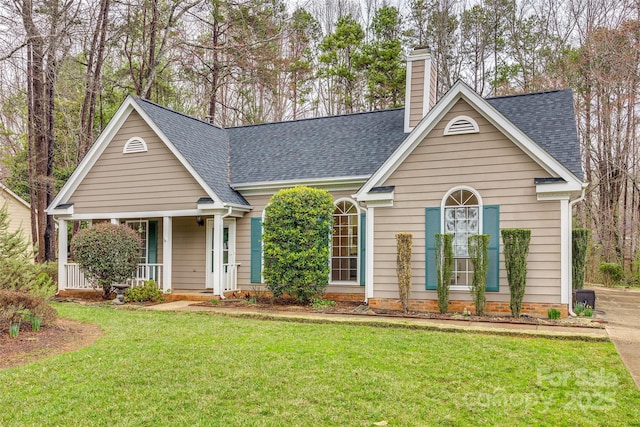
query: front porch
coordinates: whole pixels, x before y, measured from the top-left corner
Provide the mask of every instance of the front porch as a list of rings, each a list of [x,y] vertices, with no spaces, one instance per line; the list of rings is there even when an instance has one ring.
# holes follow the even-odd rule
[[[238,291],[238,271],[241,265],[236,259],[236,220],[242,217],[244,212],[227,209],[206,209],[199,204],[197,210],[178,212],[153,212],[121,213],[105,216],[100,214],[90,215],[74,215],[72,208],[67,208],[63,215],[57,215],[58,229],[68,231],[58,233],[58,292],[89,290],[96,286],[82,272],[70,253],[71,223],[78,220],[84,228],[100,222],[110,222],[114,224],[127,225],[136,231],[142,242],[139,265],[135,273],[127,282],[133,287],[141,285],[144,281],[153,280],[164,294],[185,290],[208,291],[210,295],[224,297],[224,293]]]

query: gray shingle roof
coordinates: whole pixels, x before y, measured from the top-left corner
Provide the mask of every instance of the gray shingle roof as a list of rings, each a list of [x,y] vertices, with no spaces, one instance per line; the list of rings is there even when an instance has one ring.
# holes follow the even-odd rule
[[[562,164],[578,178],[583,179],[579,144],[577,134],[574,112],[572,90],[562,90],[509,96],[490,98],[486,100],[510,121],[546,151]]]
[[[389,157],[405,138],[403,109],[393,109],[380,111],[266,124],[259,125],[229,128],[231,157],[231,182],[235,184],[261,182],[364,176],[370,175]]]
[[[248,206],[247,201],[230,186],[234,184],[368,176],[374,173],[405,139],[404,126],[404,109],[397,109],[230,128],[224,129],[174,111],[140,98],[134,98],[138,104],[169,139],[196,171],[224,202]],[[580,179],[583,178],[579,146],[575,124],[572,93],[570,89],[486,99],[492,106]]]
[[[198,174],[225,203],[248,205],[247,201],[237,192],[230,187],[228,177],[228,169],[229,143],[227,131],[189,116],[179,113],[138,97],[134,98],[137,103],[180,152]]]

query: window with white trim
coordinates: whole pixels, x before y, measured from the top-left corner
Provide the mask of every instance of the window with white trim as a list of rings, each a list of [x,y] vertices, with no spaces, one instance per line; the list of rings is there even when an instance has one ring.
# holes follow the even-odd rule
[[[147,152],[148,148],[146,142],[140,137],[131,137],[125,144],[123,150],[123,154],[129,154],[134,153]]]
[[[456,117],[449,121],[444,130],[444,135],[454,135],[475,133],[479,133],[479,127],[476,121],[472,118],[467,116],[462,115]]]
[[[331,281],[336,282],[345,281],[354,282],[358,280],[358,272],[359,212],[354,202],[349,200],[340,200],[336,203],[333,218],[334,222],[333,229],[331,251]]]
[[[138,234],[142,241],[139,264],[148,264],[148,252],[149,228],[149,224],[148,220],[138,220],[136,221],[126,221],[126,225],[132,229]]]
[[[469,258],[468,247],[468,236],[480,234],[481,222],[480,214],[481,210],[481,204],[480,197],[472,190],[468,188],[458,188],[453,190],[445,196],[443,214],[443,233],[452,234],[453,238],[454,268],[451,283],[452,286],[458,285],[467,286],[471,285],[472,281],[473,268]]]

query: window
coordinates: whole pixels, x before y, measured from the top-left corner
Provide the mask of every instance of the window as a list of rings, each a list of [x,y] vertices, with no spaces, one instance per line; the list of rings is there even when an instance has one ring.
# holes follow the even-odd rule
[[[142,138],[138,137],[131,137],[125,144],[123,149],[123,153],[126,154],[143,152],[147,152],[148,150],[146,142]]]
[[[454,135],[475,133],[479,133],[479,126],[475,120],[467,116],[458,116],[451,120],[450,120],[446,126],[443,135]]]
[[[336,203],[336,207],[333,216],[334,221],[331,250],[331,281],[348,281],[355,282],[358,278],[358,249],[359,235],[358,223],[359,217],[358,210],[354,202],[347,200],[340,200]]]
[[[443,233],[453,234],[454,267],[451,284],[452,286],[459,285],[467,286],[471,285],[472,279],[473,268],[470,261],[468,251],[468,236],[480,234],[480,228],[481,220],[480,216],[481,208],[481,204],[479,196],[472,190],[467,188],[458,188],[453,190],[444,198],[443,221]]]
[[[147,247],[148,249],[149,231],[149,222],[146,220],[141,220],[139,221],[126,221],[126,225],[133,229],[138,234],[142,241],[141,249],[140,258],[139,264],[148,264],[148,254]]]

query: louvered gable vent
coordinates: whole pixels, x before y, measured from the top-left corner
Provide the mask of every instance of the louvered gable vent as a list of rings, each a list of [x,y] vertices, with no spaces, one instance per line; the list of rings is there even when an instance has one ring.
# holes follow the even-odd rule
[[[479,128],[476,122],[471,118],[467,116],[458,116],[448,122],[446,126],[444,131],[444,135],[454,135],[475,133],[479,133]]]
[[[123,149],[123,153],[126,154],[145,152],[149,151],[145,142],[142,138],[138,137],[133,137],[128,140],[125,145]]]

